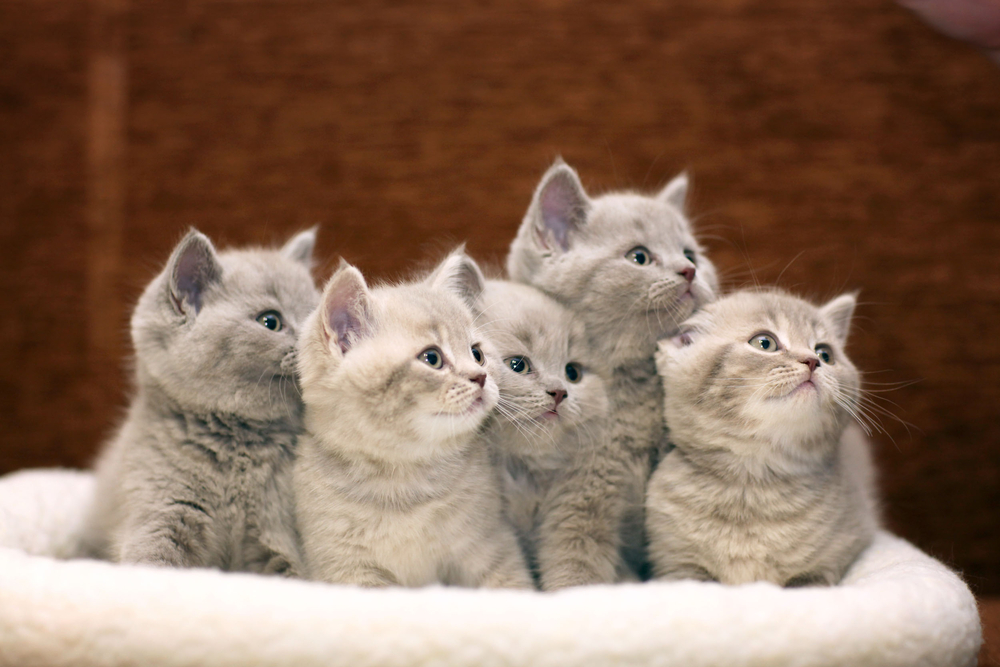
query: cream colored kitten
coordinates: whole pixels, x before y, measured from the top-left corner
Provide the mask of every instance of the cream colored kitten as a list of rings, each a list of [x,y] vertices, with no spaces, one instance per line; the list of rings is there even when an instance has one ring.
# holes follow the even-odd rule
[[[836,584],[855,557],[869,544],[877,525],[872,465],[866,441],[857,428],[848,428],[859,399],[860,375],[843,351],[856,298],[845,294],[818,308],[778,290],[736,293],[707,306],[684,323],[680,335],[660,343],[656,362],[664,382],[666,415],[674,448],[661,462],[648,485],[647,522],[651,557],[656,577],[710,579],[732,584],[763,580],[782,585]]]
[[[580,547],[593,531],[591,515],[577,510],[588,501],[576,484],[569,483],[605,440],[607,398],[603,380],[593,370],[588,357],[583,327],[564,307],[531,286],[504,281],[489,281],[477,305],[480,312],[477,322],[488,335],[499,356],[495,373],[500,395],[497,414],[483,435],[495,452],[503,486],[506,514],[514,527],[544,590],[577,568],[579,560],[589,558],[589,551]]]
[[[464,586],[529,587],[533,585],[512,529],[503,519],[498,481],[486,447],[475,435],[496,404],[498,389],[490,374],[489,348],[473,325],[469,306],[480,294],[484,282],[477,266],[462,253],[454,253],[424,282],[370,289],[357,269],[343,264],[326,285],[319,309],[309,318],[300,341],[300,370],[307,434],[302,437],[294,475],[299,528],[308,572],[313,579],[366,586],[448,584]]]

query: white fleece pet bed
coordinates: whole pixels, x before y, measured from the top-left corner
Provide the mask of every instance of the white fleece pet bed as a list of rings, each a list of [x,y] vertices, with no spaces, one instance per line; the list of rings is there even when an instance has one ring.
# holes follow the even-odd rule
[[[552,594],[446,588],[370,590],[207,570],[175,570],[60,559],[71,555],[93,478],[88,473],[51,470],[19,472],[0,478],[0,666],[172,665],[338,665],[360,667],[372,665],[540,665],[676,665],[684,667],[758,665],[973,666],[982,640],[975,600],[966,585],[946,567],[897,537],[881,532],[838,587],[785,590],[769,584],[730,587],[709,583],[684,582],[582,587]]]

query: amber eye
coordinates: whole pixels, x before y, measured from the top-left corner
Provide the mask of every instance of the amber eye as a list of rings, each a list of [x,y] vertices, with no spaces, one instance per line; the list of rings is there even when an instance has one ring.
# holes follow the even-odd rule
[[[432,347],[425,350],[418,355],[418,359],[435,369],[440,369],[443,365],[443,354],[436,348]]]
[[[697,259],[694,250],[687,248],[683,249],[683,253],[686,259],[696,266],[697,264]]]
[[[831,347],[825,344],[818,344],[815,349],[817,355],[820,359],[822,363],[830,364],[834,364],[834,355]]]
[[[474,346],[470,349],[472,350],[472,354],[476,362],[481,365],[485,364],[485,359],[483,354],[478,346]]]
[[[565,373],[568,380],[573,383],[577,383],[582,379],[583,371],[581,366],[573,361],[565,366]]]
[[[779,348],[776,337],[772,334],[763,332],[754,335],[748,342],[752,347],[768,352],[776,352]]]
[[[530,361],[525,357],[511,357],[504,360],[513,372],[520,374],[528,374],[531,370]]]
[[[643,246],[637,246],[626,253],[625,258],[640,266],[648,265],[651,261],[651,254],[649,250]]]
[[[283,325],[280,314],[276,311],[267,311],[255,317],[257,322],[268,329],[274,331],[280,331]]]

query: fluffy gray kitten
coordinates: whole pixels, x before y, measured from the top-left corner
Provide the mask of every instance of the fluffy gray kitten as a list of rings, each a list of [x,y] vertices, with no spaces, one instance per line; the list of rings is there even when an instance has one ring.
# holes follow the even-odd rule
[[[877,525],[872,465],[864,436],[855,428],[847,428],[857,410],[860,393],[859,373],[843,351],[856,301],[854,295],[842,295],[819,308],[777,290],[735,293],[709,305],[684,323],[681,334],[660,343],[656,361],[666,389],[665,411],[674,448],[663,460],[648,485],[647,514],[651,558],[656,577],[710,579],[732,584],[763,580],[782,585],[836,584],[855,557],[869,544]]]
[[[447,584],[465,586],[530,588],[532,582],[512,528],[503,520],[499,484],[486,447],[475,435],[496,404],[498,392],[490,362],[495,356],[476,328],[469,307],[484,288],[479,267],[459,251],[448,257],[426,281],[369,289],[359,271],[344,263],[326,285],[320,306],[308,322],[300,340],[300,363],[307,435],[303,437],[294,475],[298,520],[309,575],[317,580],[366,586]]]
[[[564,570],[574,571],[576,559],[587,554],[578,547],[589,539],[588,522],[576,514],[569,477],[582,466],[582,461],[594,455],[596,446],[603,441],[608,402],[602,378],[590,367],[583,327],[567,309],[531,286],[505,281],[489,281],[477,304],[478,323],[489,337],[498,355],[498,368],[493,373],[500,391],[497,412],[483,436],[494,451],[503,487],[506,515],[518,532],[518,536],[543,589],[564,578]]]
[[[319,298],[309,269],[315,234],[312,230],[296,235],[280,250],[234,250],[218,253],[206,236],[192,229],[176,247],[165,268],[144,291],[132,317],[131,328],[135,352],[136,394],[123,427],[97,460],[97,490],[85,537],[88,554],[123,562],[294,575],[300,569],[291,493],[291,469],[301,421],[301,402],[294,378],[296,334]]]
[[[511,279],[534,285],[573,311],[583,321],[592,356],[607,380],[610,416],[606,447],[574,475],[576,515],[589,523],[589,540],[579,546],[588,553],[579,559],[574,571],[566,571],[551,587],[607,582],[633,577],[644,565],[643,506],[646,482],[663,435],[662,393],[653,358],[658,338],[673,334],[679,324],[697,308],[713,299],[717,288],[716,272],[694,237],[684,211],[688,180],[682,173],[652,198],[627,191],[590,198],[573,169],[559,160],[544,174],[508,255],[507,266]]]

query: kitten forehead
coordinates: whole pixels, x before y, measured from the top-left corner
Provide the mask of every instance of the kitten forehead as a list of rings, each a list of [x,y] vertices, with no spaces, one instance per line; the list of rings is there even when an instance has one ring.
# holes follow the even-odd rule
[[[687,325],[700,329],[708,328],[736,329],[762,327],[789,332],[809,332],[832,337],[833,333],[830,324],[825,321],[817,307],[801,299],[777,290],[768,290],[757,292],[739,292],[725,297],[707,306],[688,320]]]
[[[593,210],[588,222],[587,233],[590,237],[603,243],[640,242],[650,243],[661,242],[676,244],[679,239],[687,239],[691,236],[687,222],[670,206],[656,200],[636,194],[627,193],[604,195],[594,200]],[[635,238],[624,238],[630,235]]]

